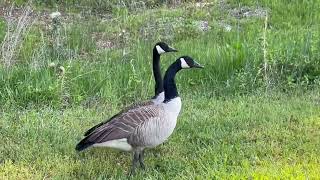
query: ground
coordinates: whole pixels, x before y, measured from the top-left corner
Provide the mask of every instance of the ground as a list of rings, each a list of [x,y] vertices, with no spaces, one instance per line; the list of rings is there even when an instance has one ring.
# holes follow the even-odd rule
[[[320,105],[319,92],[309,92],[302,95],[298,94],[286,95],[281,94],[273,95],[254,95],[223,99],[197,97],[193,98],[182,95],[183,107],[175,132],[167,142],[153,150],[147,151],[145,162],[147,166],[147,171],[139,171],[135,178],[186,179],[192,178],[201,179],[216,178],[220,179],[239,178],[274,178],[278,177],[300,179],[308,178],[313,179],[318,177],[320,170],[319,148],[320,144]],[[59,111],[46,108],[40,111],[28,110],[14,112],[3,112],[1,130],[5,134],[1,147],[1,155],[6,158],[1,162],[0,171],[0,177],[17,179],[70,178],[98,178],[125,179],[131,164],[131,154],[103,148],[95,148],[79,153],[74,150],[76,144],[88,128],[113,114],[117,110],[105,111],[105,107],[100,107],[88,109],[75,107],[64,111]]]
[[[8,0],[0,3],[0,137],[0,179],[126,179],[131,163],[131,154],[105,148],[92,148],[80,153],[75,151],[75,146],[87,129],[110,117],[129,104],[152,97],[154,85],[151,73],[151,49],[156,42],[164,41],[180,51],[161,56],[161,64],[163,71],[179,56],[189,55],[205,66],[203,70],[183,70],[177,75],[176,80],[183,107],[174,133],[162,146],[146,151],[146,171],[139,170],[134,179],[319,179],[320,169],[320,47],[319,0],[305,1],[257,1],[213,0],[192,2],[151,0],[134,3],[124,0],[122,4],[115,1],[72,1],[32,1],[29,10],[24,0]],[[57,19],[51,19],[50,14],[58,10],[62,15]]]

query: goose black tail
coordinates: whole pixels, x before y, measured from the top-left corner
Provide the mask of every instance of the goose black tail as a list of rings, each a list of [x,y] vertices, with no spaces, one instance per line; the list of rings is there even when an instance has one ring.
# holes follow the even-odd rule
[[[95,130],[101,126],[107,123],[112,120],[112,119],[116,117],[122,113],[122,111],[118,113],[113,116],[107,120],[96,125],[88,130],[84,133],[84,136],[88,136]]]
[[[75,149],[78,151],[82,151],[86,149],[94,144],[93,142],[87,141],[87,137],[82,140],[77,144]]]
[[[84,136],[87,136],[91,134],[95,129],[99,127],[103,124],[105,123],[103,122],[101,123],[100,123],[97,125],[91,128],[85,132]]]

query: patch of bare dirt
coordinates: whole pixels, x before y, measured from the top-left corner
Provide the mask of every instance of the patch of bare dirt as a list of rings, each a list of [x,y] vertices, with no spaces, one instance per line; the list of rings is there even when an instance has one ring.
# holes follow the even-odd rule
[[[91,14],[87,14],[86,12],[80,13],[74,14],[76,13],[55,12],[43,10],[44,11],[35,11],[33,10],[29,7],[16,7],[7,5],[7,6],[0,7],[0,17],[3,17],[7,22],[16,23],[23,17],[26,16],[26,9],[28,9],[28,15],[27,13],[28,18],[33,19],[34,24],[36,24],[40,26],[45,31],[50,31],[52,30],[53,18],[51,17],[52,13],[59,13],[59,18],[58,16],[59,22],[66,24],[71,23],[78,20],[86,19],[86,18],[91,16]],[[113,48],[117,45],[114,41],[114,37],[108,37],[103,33],[95,33],[91,36],[95,41],[98,48],[101,49],[109,49]],[[103,21],[107,21],[111,19],[111,15],[107,14],[99,14],[95,16],[103,22]]]
[[[116,47],[117,46],[115,42],[116,41],[111,39],[115,36],[108,36],[104,33],[98,32],[92,34],[92,38],[95,40],[97,48],[102,49],[111,49]]]
[[[234,8],[225,0],[221,0],[217,2],[219,6],[222,11],[225,11],[232,16],[239,19],[255,17],[260,18],[264,18],[267,14],[269,10],[265,8],[257,6],[256,7],[242,6]]]
[[[205,32],[210,30],[212,28],[209,26],[209,22],[205,20],[201,20],[199,21],[195,21],[196,27],[201,31]]]
[[[236,8],[230,10],[229,13],[233,16],[240,19],[243,18],[248,18],[253,17],[262,18],[266,16],[268,11],[265,9],[261,7],[252,7],[245,6]]]

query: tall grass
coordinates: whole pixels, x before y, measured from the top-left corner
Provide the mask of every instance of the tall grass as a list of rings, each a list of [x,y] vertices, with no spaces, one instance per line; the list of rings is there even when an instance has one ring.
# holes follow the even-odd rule
[[[126,174],[130,166],[130,155],[107,149],[91,149],[83,153],[76,153],[74,147],[86,129],[117,112],[120,106],[151,97],[154,92],[154,83],[151,71],[152,46],[161,39],[180,51],[176,53],[162,55],[161,62],[163,72],[180,55],[190,55],[206,67],[202,71],[190,70],[179,74],[176,81],[183,101],[183,106],[175,132],[168,141],[155,150],[162,156],[155,158],[151,150],[146,152],[147,171],[139,171],[133,179],[268,179],[318,179],[320,172],[320,122],[320,88],[320,21],[319,0],[283,0],[241,0],[194,2],[176,0],[168,1],[156,0],[134,1],[129,0],[119,1],[81,1],[27,0],[4,0],[0,5],[15,3],[19,8],[14,8],[11,18],[16,20],[23,15],[20,10],[28,3],[34,10],[32,17],[37,20],[20,35],[12,54],[15,60],[10,67],[5,65],[6,56],[0,55],[0,151],[0,179],[127,179]],[[6,50],[8,41],[4,40],[11,25],[19,27],[16,21],[9,25],[6,17],[0,17],[0,43]],[[49,18],[49,12],[60,10],[63,15],[56,19]]]
[[[205,70],[200,72],[187,72],[178,77],[181,91],[191,93],[195,92],[211,96],[220,96],[236,94],[244,94],[268,87],[287,91],[293,88],[300,87],[309,88],[319,84],[320,67],[319,56],[320,41],[319,36],[319,17],[317,0],[310,2],[293,3],[261,1],[252,2],[242,1],[240,5],[237,1],[229,1],[224,5],[213,3],[201,8],[197,7],[192,3],[183,4],[173,9],[162,7],[143,11],[133,10],[127,7],[117,7],[110,12],[111,19],[102,19],[97,16],[88,16],[78,17],[64,13],[57,28],[53,30],[56,25],[50,21],[46,21],[46,28],[38,24],[33,25],[30,31],[23,38],[23,43],[18,55],[20,62],[10,69],[0,66],[0,103],[26,107],[30,105],[39,105],[60,106],[103,102],[124,103],[129,103],[136,98],[147,98],[146,94],[152,97],[153,89],[153,82],[151,74],[151,50],[155,42],[163,40],[180,50],[179,53],[162,55],[163,72],[173,60],[181,55],[190,55],[206,66]],[[231,12],[245,13],[240,10],[244,7],[249,7],[249,11],[253,12],[259,7],[268,12],[268,20],[263,16],[241,17],[234,16]],[[63,82],[56,69],[47,66],[52,62],[65,68]],[[201,31],[197,25],[201,21],[207,21],[210,27],[209,31]],[[0,30],[1,35],[7,30],[2,22]],[[222,24],[226,24],[232,27],[230,31],[225,29]],[[103,43],[111,45],[100,47]]]

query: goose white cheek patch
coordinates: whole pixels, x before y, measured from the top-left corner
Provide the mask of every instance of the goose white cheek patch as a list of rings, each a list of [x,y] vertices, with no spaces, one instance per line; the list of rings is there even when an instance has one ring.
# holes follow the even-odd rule
[[[184,68],[190,68],[190,67],[186,62],[184,58],[180,58],[181,63],[181,67]]]
[[[160,54],[165,53],[165,52],[158,44],[156,47],[158,54]]]

